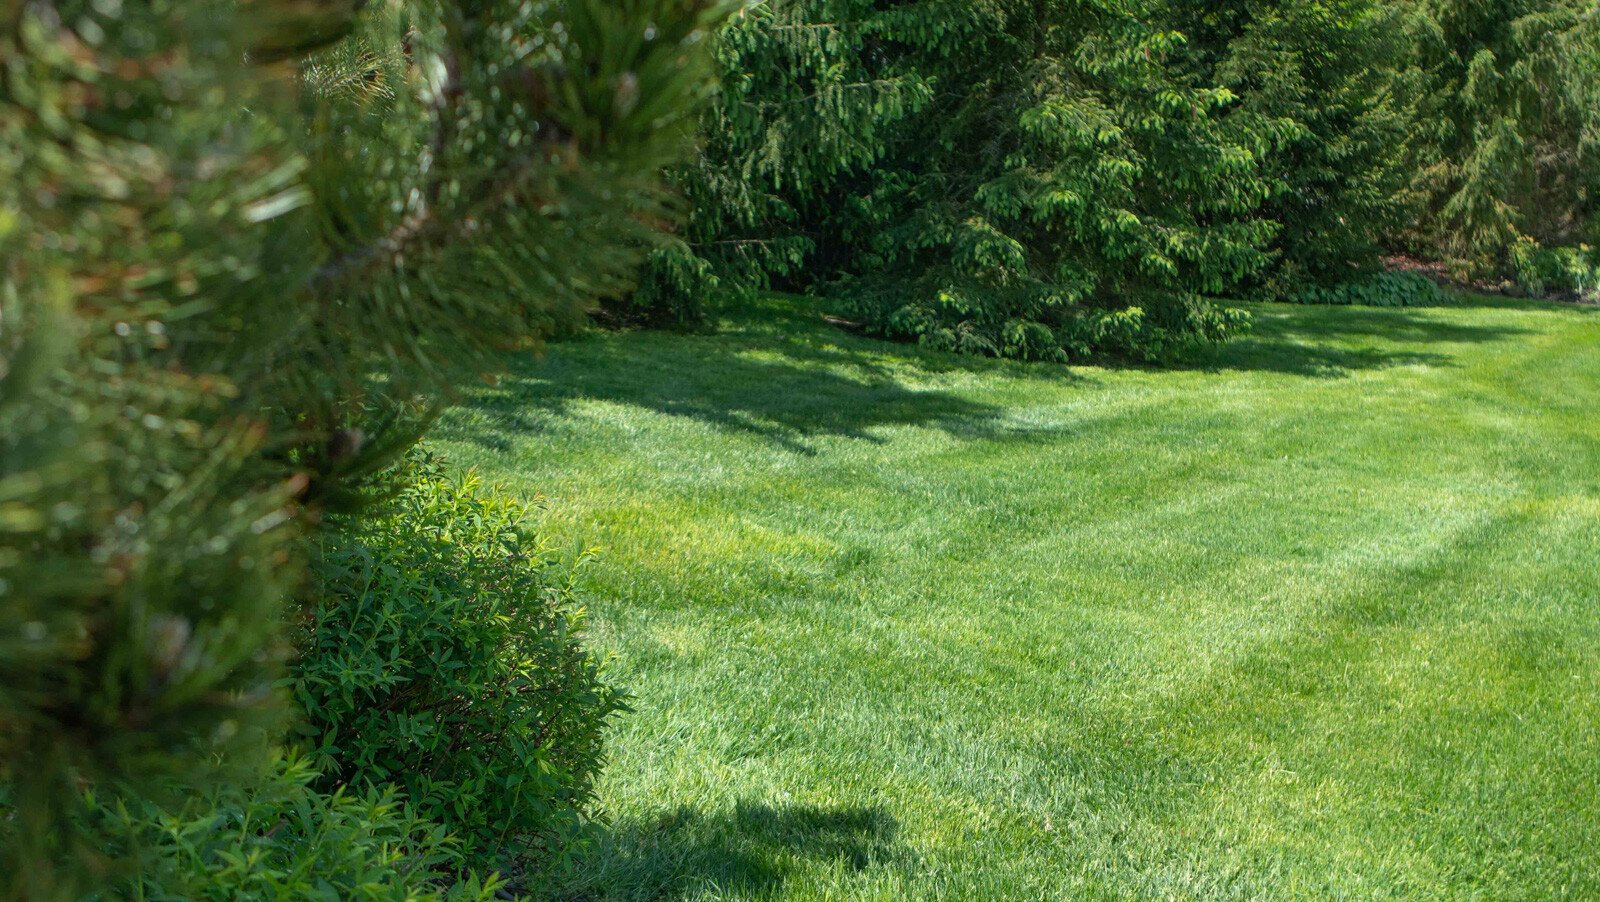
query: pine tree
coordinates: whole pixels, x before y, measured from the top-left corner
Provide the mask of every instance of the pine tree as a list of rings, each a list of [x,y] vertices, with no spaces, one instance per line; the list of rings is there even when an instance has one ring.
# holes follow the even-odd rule
[[[1519,241],[1555,246],[1600,241],[1600,115],[1595,86],[1600,80],[1600,17],[1593,4],[1571,0],[1498,0],[1491,2],[1424,0],[1403,5],[1410,17],[1412,57],[1410,81],[1414,126],[1408,145],[1408,160],[1424,210],[1415,239],[1426,251],[1444,256],[1469,275],[1506,272]]]
[[[1220,3],[1173,2],[1167,14],[1188,39],[1185,49],[1195,79],[1222,86],[1238,98],[1225,112],[1244,133],[1252,136],[1261,174],[1271,187],[1265,203],[1250,214],[1275,224],[1271,266],[1262,276],[1264,295],[1277,298],[1293,296],[1311,286],[1333,286],[1376,268],[1383,239],[1405,224],[1411,212],[1404,198],[1405,172],[1397,148],[1403,144],[1409,122],[1394,90],[1406,52],[1400,20],[1393,10],[1365,0],[1239,0]]]
[[[807,0],[750,4],[718,35],[721,96],[703,117],[703,147],[691,164],[675,171],[672,178],[687,199],[688,217],[679,241],[654,251],[636,294],[611,308],[613,314],[664,324],[690,325],[702,317],[702,298],[719,287],[739,291],[795,276],[803,283],[805,269],[819,265],[819,242],[827,231],[837,185],[875,166],[901,122],[929,104],[934,89],[923,73],[874,65],[873,58],[884,39],[878,32],[884,19],[906,12],[880,12],[867,0]]]
[[[1183,37],[1116,3],[997,3],[971,8],[959,52],[937,39],[915,50],[919,66],[938,68],[942,82],[970,87],[929,111],[891,152],[906,189],[884,199],[867,257],[884,263],[854,280],[856,309],[883,332],[954,350],[1051,360],[1101,351],[1156,358],[1194,340],[1220,338],[1238,326],[1242,315],[1214,309],[1200,294],[1219,291],[1261,266],[1267,230],[1242,215],[1259,202],[1263,192],[1249,150],[1215,113],[1231,99],[1226,92],[1173,78],[1171,62],[1183,47]]]
[[[709,84],[708,36],[721,12],[711,0],[437,3],[303,4],[279,0],[158,0],[136,4],[8,0],[0,6],[0,672],[0,783],[6,795],[1,870],[14,893],[48,897],[109,866],[72,829],[86,788],[99,798],[155,796],[174,781],[192,790],[211,761],[236,762],[276,734],[281,629],[302,580],[305,538],[323,512],[355,510],[363,478],[393,463],[447,398],[454,381],[491,365],[490,350],[537,339],[555,324],[576,319],[601,295],[621,290],[673,206],[659,171],[682,157]]]
[[[885,6],[860,0],[777,0],[742,20],[723,40],[725,96],[709,120],[705,151],[683,178],[695,209],[685,243],[658,255],[637,303],[682,319],[711,284],[760,286],[775,278],[787,287],[834,290],[845,306],[882,334],[970,352],[1057,359],[1100,350],[1154,357],[1197,339],[1220,338],[1242,324],[1242,315],[1215,310],[1201,295],[1229,287],[1266,265],[1270,227],[1249,215],[1268,190],[1254,166],[1253,139],[1221,114],[1233,98],[1225,91],[1183,80],[1176,69],[1185,40],[1148,13],[1113,3],[954,2],[931,0]]]

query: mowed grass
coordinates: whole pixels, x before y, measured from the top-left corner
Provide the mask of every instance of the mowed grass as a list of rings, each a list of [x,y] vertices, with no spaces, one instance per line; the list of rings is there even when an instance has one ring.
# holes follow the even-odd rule
[[[574,896],[623,899],[1600,898],[1600,311],[1505,302],[1406,310],[1255,307],[1256,332],[1177,370],[1070,368],[957,358],[853,337],[823,324],[808,302],[774,299],[726,318],[718,335],[595,334],[513,362],[514,376],[478,391],[441,428],[444,453],[520,494],[547,498],[546,532],[562,547],[601,549],[588,575],[595,644],[616,655],[612,676],[635,692],[635,711],[618,722],[601,796],[613,826]]]

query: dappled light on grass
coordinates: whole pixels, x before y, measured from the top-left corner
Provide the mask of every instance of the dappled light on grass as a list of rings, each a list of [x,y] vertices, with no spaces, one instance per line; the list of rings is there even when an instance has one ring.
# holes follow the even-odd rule
[[[594,334],[552,353],[549,359],[521,356],[498,385],[472,391],[472,415],[455,419],[459,434],[502,451],[542,424],[576,416],[587,402],[613,403],[702,422],[720,430],[747,433],[797,453],[814,453],[813,439],[827,436],[882,443],[882,430],[901,426],[933,428],[957,437],[982,438],[1020,434],[1027,430],[1003,422],[1000,408],[948,392],[903,381],[902,373],[921,371],[917,360],[899,361],[888,355],[865,355],[833,345],[826,332],[798,338],[783,336],[759,320],[737,324],[715,337],[642,333]],[[783,322],[816,330],[817,320],[795,302],[783,306]],[[991,370],[985,363],[927,354],[928,362],[946,372],[958,361],[971,373]],[[1057,378],[1070,378],[1070,371],[1058,369]]]
[[[865,339],[832,327],[802,301],[781,298],[726,317],[716,336],[605,333],[553,348],[448,416],[441,430],[450,458],[550,502],[542,528],[558,542],[603,548],[589,582],[597,643],[617,654],[613,678],[635,691],[635,712],[618,723],[600,795],[615,822],[577,898],[791,899],[1274,897],[1293,886],[1309,896],[1412,899],[1600,894],[1588,857],[1600,834],[1590,763],[1600,754],[1600,516],[1600,317],[1562,305],[1476,301],[1440,308],[1383,310],[1254,305],[1255,332],[1170,372],[1137,367],[1064,367],[956,357]]]

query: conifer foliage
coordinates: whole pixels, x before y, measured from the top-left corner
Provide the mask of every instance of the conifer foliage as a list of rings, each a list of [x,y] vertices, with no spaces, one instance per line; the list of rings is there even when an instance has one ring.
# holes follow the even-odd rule
[[[1225,109],[1252,151],[1267,192],[1264,202],[1250,214],[1271,224],[1270,261],[1265,271],[1245,284],[1267,297],[1283,298],[1368,277],[1388,236],[1406,223],[1409,212],[1404,197],[1406,176],[1400,152],[1408,127],[1404,106],[1395,96],[1395,83],[1406,60],[1401,18],[1395,10],[1364,0],[1246,0],[1204,3],[1175,0],[1168,8],[1172,26],[1187,36],[1184,67],[1191,77],[1216,84],[1237,99]]]
[[[1173,78],[1170,62],[1183,50],[1184,38],[1114,3],[979,3],[951,23],[960,50],[949,51],[939,35],[905,30],[904,64],[939,73],[938,83],[968,86],[930,109],[889,152],[896,191],[875,185],[859,250],[877,265],[851,273],[855,310],[881,331],[947,349],[1035,359],[1058,359],[1100,351],[1156,358],[1195,338],[1222,338],[1242,323],[1242,314],[1215,309],[1198,294],[1218,290],[1260,266],[1270,229],[1244,216],[1265,194],[1248,149],[1235,139],[1219,110],[1231,100],[1226,91]]]
[[[695,167],[683,173],[695,211],[685,243],[657,256],[639,304],[692,316],[688,300],[719,279],[733,285],[778,284],[831,291],[875,332],[952,350],[1037,359],[1060,359],[1105,352],[1148,359],[1238,331],[1246,319],[1208,299],[1265,285],[1275,289],[1348,278],[1375,265],[1379,236],[1401,216],[1395,153],[1402,123],[1388,96],[1400,53],[1379,10],[1367,2],[1119,3],[925,0],[889,5],[851,0],[771,0],[725,34],[721,52],[728,93],[706,124],[706,146]]]
[[[1419,0],[1405,5],[1411,30],[1409,81],[1414,127],[1408,140],[1409,160],[1423,211],[1412,239],[1426,252],[1446,258],[1466,274],[1482,276],[1529,270],[1547,262],[1540,251],[1600,242],[1600,14],[1594,4],[1583,0]]]
[[[292,594],[316,595],[305,579],[306,539],[325,511],[359,516],[363,481],[392,464],[420,432],[454,380],[484,367],[486,350],[535,339],[626,284],[672,204],[658,173],[681,157],[709,83],[708,35],[722,13],[711,0],[413,2],[308,4],[277,0],[155,0],[145,3],[8,0],[0,4],[0,687],[0,880],[7,894],[47,897],[80,891],[74,880],[114,874],[116,863],[77,829],[85,788],[99,799],[160,797],[170,777],[193,787],[208,764],[280,736],[284,710],[276,691]]]
[[[609,307],[612,314],[659,324],[691,325],[699,319],[704,295],[718,288],[738,290],[769,285],[772,280],[806,282],[806,270],[819,265],[819,245],[839,229],[838,188],[882,158],[887,143],[909,116],[929,107],[935,89],[924,74],[904,67],[891,69],[878,62],[883,38],[875,33],[879,20],[892,15],[860,1],[749,3],[720,33],[717,44],[722,91],[702,123],[704,147],[694,162],[675,171],[673,180],[687,201],[688,217],[679,240],[654,251],[636,294]]]

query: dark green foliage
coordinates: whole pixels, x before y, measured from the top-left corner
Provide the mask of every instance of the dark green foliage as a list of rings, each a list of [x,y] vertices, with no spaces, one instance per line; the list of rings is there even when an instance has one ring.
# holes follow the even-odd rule
[[[887,332],[914,335],[940,346],[1029,358],[1105,352],[1156,359],[1195,341],[1220,340],[1243,325],[1243,317],[1203,300],[1263,282],[1276,294],[1298,285],[1338,281],[1375,266],[1379,235],[1396,221],[1398,175],[1391,150],[1404,125],[1384,96],[1399,48],[1383,36],[1385,19],[1367,2],[1185,3],[1134,5],[1065,3],[1006,10],[1007,35],[988,43],[962,82],[981,86],[971,113],[945,115],[933,146],[967,148],[968,158],[942,159],[930,169],[939,173],[983,171],[971,208],[932,201],[924,209],[942,212],[949,267],[921,256],[883,280],[900,307],[869,306],[863,311]],[[887,259],[919,245],[919,235],[890,229],[883,247]],[[927,195],[965,197],[968,187],[946,177]],[[1019,62],[995,68],[1021,77],[1009,84],[983,67],[1010,52]]]
[[[1371,274],[1332,286],[1313,286],[1294,296],[1299,303],[1330,305],[1351,305],[1377,307],[1405,307],[1436,306],[1447,302],[1447,297],[1434,281],[1418,273],[1385,271]]]
[[[606,301],[596,313],[597,322],[617,326],[640,325],[649,327],[693,331],[704,326],[706,319],[705,298],[723,282],[711,263],[680,242],[652,250],[632,292]]]
[[[1539,277],[1563,267],[1531,264],[1524,237],[1553,250],[1600,242],[1600,14],[1580,0],[1240,0],[1137,3],[920,0],[890,5],[857,0],[773,0],[748,10],[721,38],[726,93],[704,125],[705,146],[695,165],[677,175],[693,210],[681,242],[655,252],[640,291],[613,312],[626,318],[680,326],[698,321],[700,300],[711,291],[779,285],[836,294],[843,308],[878,334],[965,352],[1057,360],[1099,351],[1152,359],[1193,342],[1223,338],[1243,322],[1204,299],[1241,292],[1281,298],[1342,285],[1376,271],[1380,248],[1401,241],[1470,275],[1533,273],[1532,292],[1579,279]]]
[[[1099,352],[1154,360],[1198,341],[1218,341],[1246,325],[1243,314],[1217,308],[1205,298],[1263,284],[1279,292],[1374,269],[1379,236],[1399,222],[1397,145],[1405,123],[1388,98],[1402,49],[1388,16],[1368,2],[1114,3],[926,0],[889,6],[857,0],[776,0],[747,15],[723,35],[725,95],[705,124],[706,147],[682,179],[693,209],[685,244],[657,253],[636,306],[675,323],[694,318],[696,300],[714,287],[760,287],[770,280],[837,293],[845,310],[878,334],[961,352],[1056,360]]]
[[[995,4],[972,9],[949,35],[932,34],[908,55],[916,64],[969,89],[936,102],[892,155],[900,190],[879,190],[872,213],[877,225],[857,252],[875,265],[855,275],[851,307],[879,331],[943,348],[1039,360],[1102,352],[1156,359],[1192,341],[1220,339],[1244,322],[1244,314],[1215,310],[1199,294],[1220,291],[1261,267],[1270,227],[1242,216],[1262,200],[1265,186],[1253,173],[1251,155],[1217,114],[1231,99],[1226,92],[1173,79],[1166,62],[1182,51],[1183,39],[1112,3]]]
[[[86,785],[108,802],[159,794],[173,776],[203,788],[208,763],[271,741],[284,709],[273,689],[284,653],[281,624],[292,595],[304,587],[306,540],[326,512],[358,513],[364,480],[394,463],[446,401],[453,382],[490,364],[493,349],[535,340],[625,283],[674,209],[659,172],[682,158],[709,79],[708,33],[720,17],[713,0],[416,2],[363,4],[208,0],[0,2],[0,779],[11,799],[0,823],[0,895],[73,896],[101,872],[82,863],[99,859],[68,818]]]
[[[474,476],[448,477],[436,462],[422,456],[397,473],[400,494],[356,519],[339,521],[325,539],[317,571],[320,589],[294,669],[294,696],[307,717],[304,734],[327,781],[399,786],[420,814],[443,823],[462,838],[470,865],[501,868],[517,861],[529,877],[558,869],[574,853],[601,760],[601,736],[608,719],[622,707],[619,693],[601,680],[598,663],[580,644],[582,617],[571,596],[572,567],[559,564],[528,530],[526,506],[483,491]]]
[[[1512,268],[1518,284],[1534,296],[1570,297],[1593,302],[1600,301],[1600,252],[1589,246],[1545,248],[1530,238],[1522,238],[1510,249]]]
[[[1446,257],[1462,274],[1478,276],[1512,273],[1512,252],[1523,237],[1551,247],[1600,242],[1600,60],[1600,14],[1585,0],[1419,0],[1401,5],[1409,12],[1412,64],[1407,87],[1414,110],[1407,159],[1424,212],[1411,239],[1426,251]]]
[[[830,191],[869,168],[883,155],[885,144],[909,115],[928,106],[934,90],[924,73],[875,65],[871,57],[882,52],[883,36],[874,32],[880,19],[907,19],[904,11],[876,13],[862,0],[785,1],[750,4],[719,33],[717,45],[722,77],[721,94],[703,120],[704,148],[693,164],[675,171],[674,180],[688,201],[688,215],[679,241],[655,251],[637,292],[608,306],[610,315],[660,324],[690,325],[700,319],[703,296],[717,288],[737,290],[766,286],[772,279],[805,278],[804,268],[816,265],[819,239],[840,227]]]
[[[326,794],[313,787],[319,776],[303,758],[287,757],[274,763],[267,779],[247,790],[228,790],[187,800],[171,812],[148,802],[116,802],[96,810],[92,825],[113,857],[140,862],[140,872],[114,888],[118,898],[233,900],[330,899],[370,902],[421,902],[495,899],[499,881],[457,876],[462,860],[457,841],[442,827],[418,815],[392,790],[359,793],[340,788]]]
[[[1266,200],[1252,215],[1273,222],[1272,264],[1260,277],[1268,297],[1281,297],[1306,287],[1335,285],[1376,267],[1382,240],[1405,222],[1409,212],[1402,193],[1406,175],[1398,148],[1404,141],[1408,123],[1391,90],[1406,51],[1398,15],[1370,0],[1238,0],[1222,3],[1178,2],[1172,3],[1176,27],[1189,36],[1187,54],[1196,76],[1224,87],[1238,98],[1226,114],[1252,139],[1259,172],[1270,186]]]
[[[1212,114],[1226,94],[1168,78],[1163,61],[1182,41],[1116,4],[929,1],[885,7],[857,0],[788,0],[747,18],[725,41],[724,62],[732,87],[708,125],[708,144],[692,177],[697,226],[690,245],[710,273],[735,285],[755,285],[808,268],[805,285],[843,279],[847,308],[877,332],[956,350],[1038,359],[1104,350],[1153,357],[1196,338],[1218,338],[1240,324],[1243,316],[1213,310],[1198,294],[1260,267],[1267,228],[1231,215],[1259,202],[1264,186],[1250,175],[1250,154],[1226,136]],[[703,279],[671,282],[682,291],[706,284]]]

